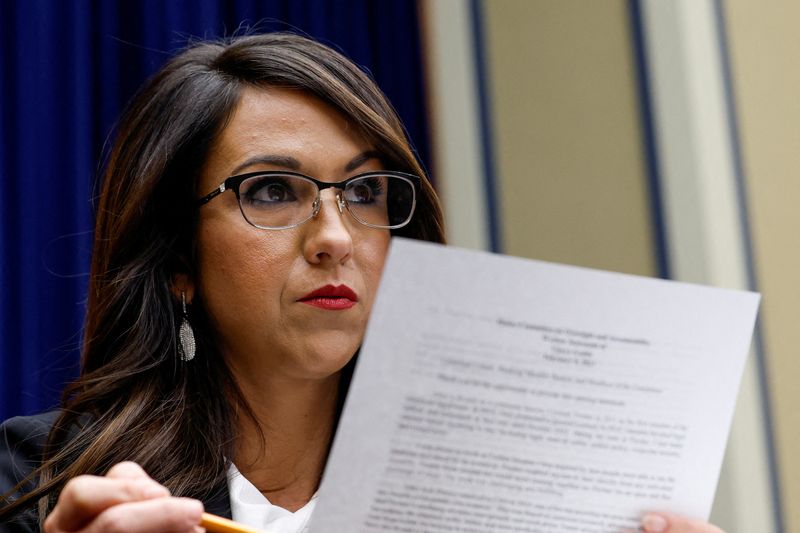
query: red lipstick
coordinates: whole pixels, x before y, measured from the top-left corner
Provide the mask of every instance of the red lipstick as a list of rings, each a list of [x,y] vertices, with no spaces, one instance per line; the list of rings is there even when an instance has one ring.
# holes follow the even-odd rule
[[[313,291],[302,297],[297,301],[327,310],[344,310],[353,307],[358,301],[358,297],[356,293],[346,285],[341,285],[335,286],[329,284]]]

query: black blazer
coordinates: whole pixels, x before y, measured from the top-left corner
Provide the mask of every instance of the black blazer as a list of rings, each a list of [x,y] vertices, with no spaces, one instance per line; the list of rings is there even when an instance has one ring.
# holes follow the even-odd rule
[[[47,436],[59,413],[53,411],[35,416],[11,418],[0,425],[0,495],[4,495],[32,472],[40,463]],[[18,515],[12,522],[0,524],[0,533],[39,533],[37,512],[34,508]],[[206,511],[227,518],[231,517],[230,501],[227,484],[222,484],[214,494],[203,501]],[[12,498],[18,497],[33,488],[33,484],[30,483],[14,494]]]

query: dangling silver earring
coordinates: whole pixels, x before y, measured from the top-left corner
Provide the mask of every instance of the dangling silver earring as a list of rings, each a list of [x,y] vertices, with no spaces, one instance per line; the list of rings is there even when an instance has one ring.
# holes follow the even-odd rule
[[[186,362],[190,361],[194,358],[196,349],[195,339],[193,331],[188,319],[185,296],[185,292],[181,291],[182,309],[183,315],[179,330],[179,338],[181,351],[180,356],[181,360]]]

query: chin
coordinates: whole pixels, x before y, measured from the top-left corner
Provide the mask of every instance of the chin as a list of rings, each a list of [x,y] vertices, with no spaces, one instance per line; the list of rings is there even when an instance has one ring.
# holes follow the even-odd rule
[[[325,336],[315,339],[315,342],[306,345],[305,349],[296,361],[296,371],[311,379],[323,379],[338,374],[354,357],[360,346],[361,337],[355,338],[349,335],[345,338],[340,334],[336,335]]]
[[[326,356],[307,361],[305,362],[303,372],[308,377],[312,379],[324,379],[336,375],[354,358],[355,351],[346,356],[332,357],[329,354]]]

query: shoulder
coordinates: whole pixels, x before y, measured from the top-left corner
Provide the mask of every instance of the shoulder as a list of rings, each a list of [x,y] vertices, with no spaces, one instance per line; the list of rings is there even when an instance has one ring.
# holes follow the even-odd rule
[[[32,454],[41,453],[51,429],[60,413],[58,410],[32,416],[23,416],[11,418],[0,424],[0,458],[4,458],[8,455],[26,456]]]
[[[35,481],[28,479],[41,462],[42,453],[51,429],[60,413],[56,410],[39,415],[11,418],[0,424],[0,494],[13,500],[20,495],[32,489],[35,485]],[[11,521],[0,525],[0,533],[34,531],[38,529],[36,516],[34,510],[27,510]],[[26,481],[21,488],[17,488],[22,481]]]
[[[40,463],[43,450],[49,433],[60,412],[52,411],[40,415],[11,418],[0,424],[0,493],[6,492],[28,476]]]
[[[56,410],[32,416],[20,416],[11,418],[5,421],[0,424],[0,447],[8,444],[7,440],[13,440],[21,443],[25,442],[27,443],[46,440],[48,434],[60,413],[61,412]]]

